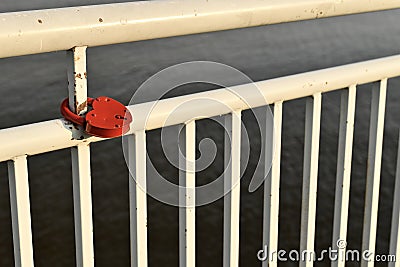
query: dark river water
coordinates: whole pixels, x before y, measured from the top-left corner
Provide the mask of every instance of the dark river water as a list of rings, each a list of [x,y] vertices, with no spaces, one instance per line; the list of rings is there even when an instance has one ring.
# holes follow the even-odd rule
[[[94,96],[107,95],[127,104],[137,88],[152,75],[166,67],[179,63],[197,60],[208,60],[223,63],[239,69],[255,81],[386,56],[400,54],[400,10],[261,27],[92,48],[88,50],[89,95]],[[71,168],[70,151],[65,150],[29,157],[30,185],[35,266],[75,266],[75,260]],[[0,59],[0,129],[60,117],[59,104],[67,95],[65,60],[65,51],[46,54]],[[96,266],[129,266],[129,229],[128,174],[122,152],[121,139],[92,144],[92,177],[95,254]],[[299,248],[305,99],[284,102],[282,151],[279,238],[279,247],[287,250]],[[340,91],[323,95],[317,208],[316,251],[328,248],[331,243],[338,139]],[[361,245],[368,144],[371,88],[369,84],[358,88],[348,231],[348,248],[360,249]],[[388,253],[398,133],[400,119],[399,115],[400,83],[399,79],[390,79],[387,99],[378,225],[377,253]],[[254,128],[255,124],[250,112],[244,112],[243,120],[252,137],[251,157],[243,178],[241,195],[240,266],[261,266],[255,255],[262,246],[262,187],[252,194],[246,189],[258,158],[260,138]],[[178,266],[178,209],[148,197],[149,266]],[[197,266],[222,266],[223,212],[223,200],[196,209]],[[7,168],[6,163],[0,163],[0,266],[13,266],[13,255]],[[197,140],[209,137],[216,141],[218,150],[217,157],[211,166],[196,176],[200,184],[212,180],[222,172],[223,129],[208,121],[200,121],[197,126]],[[106,3],[111,1],[97,1],[1,0],[0,12],[90,4]],[[160,131],[150,131],[148,135],[148,148],[152,161],[163,175],[172,180],[177,177],[177,171],[160,152]],[[175,94],[204,90],[204,87],[193,86]],[[329,266],[329,261],[317,262],[316,266]],[[281,266],[296,266],[296,262],[285,262]],[[348,266],[359,266],[356,262]]]

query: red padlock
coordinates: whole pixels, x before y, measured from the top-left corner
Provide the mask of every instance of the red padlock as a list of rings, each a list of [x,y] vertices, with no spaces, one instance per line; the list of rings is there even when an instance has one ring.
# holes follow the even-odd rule
[[[129,131],[129,126],[132,121],[132,116],[126,107],[121,103],[109,97],[101,96],[94,99],[89,97],[87,100],[87,105],[93,108],[83,117],[72,112],[69,108],[69,100],[67,97],[62,103],[60,109],[62,115],[66,119],[84,127],[86,133],[98,137],[109,138],[121,136]]]

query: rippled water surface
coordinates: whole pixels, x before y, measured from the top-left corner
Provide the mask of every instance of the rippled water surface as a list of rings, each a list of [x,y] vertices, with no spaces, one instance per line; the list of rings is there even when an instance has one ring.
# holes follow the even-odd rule
[[[89,94],[93,96],[108,95],[126,104],[141,83],[163,68],[179,63],[197,60],[208,60],[224,63],[239,69],[255,81],[370,59],[398,54],[400,49],[400,12],[396,10],[376,13],[196,35],[93,48],[88,49]],[[33,235],[36,266],[74,266],[75,261],[71,172],[71,163],[69,149],[29,157],[30,186]],[[0,129],[59,117],[59,103],[67,94],[65,62],[65,51],[46,54],[0,59]],[[122,154],[121,139],[111,140],[92,145],[92,175],[95,251],[96,266],[129,266],[129,229],[128,174]],[[282,149],[279,247],[286,249],[299,248],[305,99],[284,103]],[[340,92],[332,92],[323,96],[318,188],[316,244],[318,250],[327,248],[331,242],[335,183]],[[357,101],[352,175],[348,248],[360,248],[361,240],[367,159],[371,84],[359,87]],[[382,166],[377,246],[377,252],[388,253],[388,248],[399,121],[399,79],[391,79],[389,83]],[[260,140],[250,113],[245,111],[242,118],[252,137],[252,155],[242,181],[241,201],[240,256],[241,266],[259,266],[256,254],[262,245],[262,188],[250,194],[247,187],[256,163]],[[149,266],[178,266],[178,209],[148,198]],[[222,200],[197,209],[197,266],[222,266],[223,212]],[[0,266],[13,266],[13,259],[9,195],[6,163],[0,163]],[[214,123],[201,120],[198,124],[197,140],[211,136],[216,142],[218,150],[217,157],[211,166],[197,175],[198,183],[208,182],[222,172],[223,130]],[[95,1],[3,0],[0,4],[0,12],[59,7],[70,5],[99,4],[111,1]],[[158,170],[169,179],[176,180],[177,172],[160,153],[160,131],[150,131],[148,135],[148,150]],[[203,86],[184,87],[175,94],[204,90]],[[294,266],[298,264],[286,262],[281,266]],[[316,264],[328,267],[328,261]]]

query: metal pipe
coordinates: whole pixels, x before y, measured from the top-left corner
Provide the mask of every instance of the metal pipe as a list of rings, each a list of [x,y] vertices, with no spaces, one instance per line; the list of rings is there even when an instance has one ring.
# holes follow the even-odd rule
[[[146,192],[147,188],[146,161],[146,133],[142,130],[128,137],[128,153],[129,177],[130,227],[131,261],[131,267],[148,267],[148,246],[147,237],[148,233],[147,224],[147,196]]]
[[[191,121],[182,126],[183,133],[179,138],[179,146],[181,150],[179,158],[179,240],[179,266],[183,267],[196,266],[196,213],[195,209],[196,203],[196,191],[195,193],[196,183],[195,157],[196,151],[196,126],[195,121]]]
[[[72,172],[74,207],[75,232],[76,254],[76,267],[93,267],[94,265],[93,223],[92,212],[91,174],[90,163],[90,149],[89,144],[79,144],[78,146],[72,147],[71,152]]]
[[[400,2],[396,0],[341,0],[314,0],[302,1],[290,0],[272,1],[252,0],[242,1],[238,0],[230,1],[208,0],[204,1],[192,0],[179,1],[175,0],[165,1],[145,1],[115,4],[75,7],[30,11],[6,13],[0,14],[0,42],[2,46],[0,53],[0,58],[65,50],[78,46],[97,46],[176,36],[241,28],[328,17],[400,8]]]
[[[10,196],[12,222],[14,253],[15,266],[32,267],[34,266],[33,247],[32,236],[31,215],[29,191],[28,170],[27,159],[25,155],[13,158],[12,161],[8,162]]]
[[[75,113],[79,115],[83,115],[87,110],[87,75],[86,52],[87,47],[83,46],[84,47],[75,47],[67,51],[67,66],[68,86],[69,108]]]
[[[93,222],[92,219],[91,180],[90,159],[90,148],[89,143],[81,144],[71,149],[72,172],[74,207],[75,233],[76,253],[76,263],[78,267],[87,267],[94,266]],[[86,47],[75,47],[67,52],[67,65],[68,85],[69,105],[71,110],[78,115],[84,114],[87,109],[87,91],[86,58]],[[82,129],[75,126],[71,125],[72,134],[74,139],[78,139],[83,133]]]
[[[243,110],[262,106],[280,101],[285,101],[312,95],[319,92],[323,93],[347,87],[356,84],[363,84],[381,80],[385,78],[400,76],[400,55],[378,59],[310,72],[257,82],[255,84],[258,88],[257,90],[253,84],[245,84],[223,89],[177,97],[163,100],[139,104],[128,107],[134,118],[129,134],[143,129],[148,130],[183,123],[192,119],[217,116],[230,113],[234,110]],[[62,119],[58,119],[0,130],[0,162],[22,154],[32,155],[74,146],[82,142],[95,142],[103,139],[94,137],[81,140],[73,140],[72,131],[73,125]],[[170,117],[176,108],[189,101],[200,100],[209,99],[208,103],[203,100],[204,105],[185,105],[185,108],[181,108]],[[247,103],[242,100],[247,99]]]
[[[239,260],[240,212],[240,166],[241,130],[241,111],[235,111],[225,117],[224,158],[225,171],[224,174],[224,192],[227,192],[224,198],[224,226],[223,267],[239,267]]]
[[[264,184],[263,221],[263,242],[262,247],[268,249],[264,249],[264,253],[267,253],[267,259],[262,262],[262,267],[277,267],[278,259],[270,252],[278,252],[278,246],[279,205],[280,195],[280,189],[281,151],[283,102],[281,101],[274,104],[273,132],[272,138],[273,148],[272,152],[268,151],[266,153],[272,153],[272,163],[270,175]]]
[[[355,119],[356,97],[357,89],[355,85],[348,87],[348,90],[343,91],[341,96],[338,147],[338,148],[335,195],[335,204],[333,225],[332,248],[338,249],[338,242],[345,241],[347,240],[347,234],[348,214],[350,194],[350,187],[352,159],[353,145],[354,123]],[[345,267],[345,261],[336,260],[331,262],[331,267]],[[345,248],[341,248],[345,253]]]
[[[301,230],[300,241],[300,251],[314,251],[315,241],[316,216],[317,196],[318,172],[319,145],[320,141],[321,110],[322,100],[321,93],[316,93],[312,98],[308,98],[306,104],[306,109],[304,151],[303,183],[302,196]],[[313,267],[313,255],[306,253],[305,257],[300,260],[300,267]]]
[[[372,92],[371,107],[370,124],[368,156],[368,163],[366,183],[366,188],[364,214],[363,232],[362,247],[363,251],[368,251],[374,255],[375,255],[377,229],[378,218],[379,196],[381,173],[382,152],[385,112],[387,84],[387,79],[383,79],[379,83],[375,83]],[[361,262],[361,267],[373,267],[375,262],[370,259],[363,258]]]

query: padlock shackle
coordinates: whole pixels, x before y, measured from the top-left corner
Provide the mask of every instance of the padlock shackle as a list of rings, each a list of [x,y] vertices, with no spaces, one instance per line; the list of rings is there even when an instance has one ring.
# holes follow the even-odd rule
[[[65,98],[67,99],[64,99],[60,107],[60,111],[64,118],[66,119],[82,126],[84,126],[86,121],[85,118],[85,116],[81,116],[74,113],[70,110],[69,105],[69,98]],[[94,100],[94,98],[87,97],[87,105],[91,107]]]

